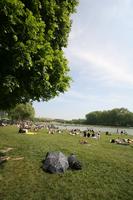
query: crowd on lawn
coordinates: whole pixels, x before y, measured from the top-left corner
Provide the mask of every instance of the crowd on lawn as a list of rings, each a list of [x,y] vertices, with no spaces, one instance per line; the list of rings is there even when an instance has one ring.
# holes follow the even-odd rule
[[[65,129],[65,130],[57,128],[58,127],[47,127],[48,133],[50,134],[59,133],[63,133],[64,131],[71,135],[76,136],[74,135],[79,135],[84,137],[85,138],[91,138],[89,137],[96,139],[100,139],[101,132],[99,131],[94,131],[93,129],[89,129],[82,131],[81,130],[77,128],[78,129],[69,129],[71,130]]]
[[[19,129],[18,133],[25,133],[32,132],[36,132],[41,129],[45,128],[45,126],[43,125],[38,124],[34,124],[30,122],[20,122],[22,123],[18,123],[17,126]]]
[[[33,131],[31,132],[35,132],[41,129],[46,129],[49,135],[50,134],[60,133],[67,132],[69,134],[74,136],[75,135],[79,135],[84,137],[85,138],[89,138],[89,137],[97,139],[100,139],[101,132],[99,131],[94,131],[93,129],[89,129],[82,131],[81,130],[77,128],[78,129],[69,129],[71,130],[65,129],[61,129],[52,124],[47,124],[43,125],[37,124],[27,123],[27,122],[25,123],[18,123],[17,126],[19,129],[18,133],[27,133]]]
[[[20,122],[16,124],[18,128],[19,128],[18,133],[26,133],[24,134],[31,132],[37,132],[42,129],[46,129],[48,134],[53,134],[58,133],[60,134],[65,132],[73,136],[78,135],[79,135],[84,138],[93,138],[99,140],[101,136],[101,132],[99,129],[99,131],[87,128],[86,130],[80,130],[79,128],[69,129],[66,128],[66,129],[59,128],[59,127],[53,124],[47,123],[43,124],[35,123],[28,121],[24,122]],[[110,143],[123,144],[132,144],[133,142],[133,140],[132,140],[128,138],[122,138],[118,137],[117,139],[112,139],[111,138]],[[116,132],[116,134],[119,134],[120,136],[125,135],[127,135],[127,132],[124,130],[117,129]],[[113,134],[106,130],[105,135],[109,136]],[[0,125],[3,126],[3,124]]]

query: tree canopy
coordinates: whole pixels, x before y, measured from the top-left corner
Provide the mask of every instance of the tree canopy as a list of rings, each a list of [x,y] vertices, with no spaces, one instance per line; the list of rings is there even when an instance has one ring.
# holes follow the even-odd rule
[[[91,112],[86,115],[86,122],[87,124],[98,125],[103,125],[120,126],[133,126],[133,113],[128,110],[129,109],[123,108],[113,108],[115,109],[104,111],[97,111]]]
[[[8,113],[10,118],[13,120],[29,120],[27,119],[31,120],[33,119],[35,115],[35,111],[31,104],[29,103],[25,103],[27,104],[18,104],[14,107],[16,108],[11,109],[9,113]]]
[[[1,0],[0,3],[0,61],[1,65],[0,70],[0,109],[8,109],[17,104],[18,103],[24,103],[36,100],[39,101],[41,100],[46,101],[54,97],[60,93],[66,91],[69,86],[71,78],[68,76],[69,69],[67,60],[64,55],[63,48],[67,46],[67,41],[71,26],[71,14],[75,12],[75,8],[78,4],[78,0],[8,0]]]

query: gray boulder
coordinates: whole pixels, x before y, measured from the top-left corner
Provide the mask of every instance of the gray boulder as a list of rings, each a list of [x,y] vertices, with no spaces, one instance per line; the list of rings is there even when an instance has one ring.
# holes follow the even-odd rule
[[[59,152],[48,152],[44,161],[43,162],[43,168],[42,166],[43,170],[44,170],[51,173],[63,173],[67,170],[69,166],[67,158],[63,153]]]
[[[72,154],[68,157],[69,168],[77,170],[81,170],[82,169],[82,165],[81,165],[80,161],[77,160],[76,155]]]

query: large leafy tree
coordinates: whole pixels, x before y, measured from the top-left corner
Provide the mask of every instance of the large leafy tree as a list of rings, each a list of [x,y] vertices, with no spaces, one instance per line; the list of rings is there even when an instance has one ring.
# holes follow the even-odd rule
[[[41,100],[46,101],[54,97],[60,93],[66,91],[70,83],[70,78],[68,74],[69,70],[68,63],[63,52],[63,48],[67,46],[67,41],[71,26],[71,21],[70,16],[75,10],[78,0],[0,0],[0,71],[0,109],[8,109],[17,104],[18,103],[24,103],[35,100],[39,101]]]
[[[31,120],[33,119],[35,115],[35,111],[32,105],[33,104],[27,103],[25,104],[18,104],[12,109],[11,109],[9,113],[8,112],[10,118],[14,120],[26,120],[30,119]]]

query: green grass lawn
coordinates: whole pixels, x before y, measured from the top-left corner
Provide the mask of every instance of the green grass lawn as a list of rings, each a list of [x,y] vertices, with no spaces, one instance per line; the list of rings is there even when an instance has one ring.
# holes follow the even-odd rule
[[[93,139],[87,139],[90,145],[85,145],[78,143],[82,138],[79,136],[73,136],[66,134],[60,134],[50,135],[43,131],[40,132],[36,135],[22,135],[17,133],[17,128],[13,127],[0,127],[0,149],[3,149],[7,147],[11,147],[14,149],[7,153],[7,155],[13,158],[22,156],[25,159],[16,161],[12,160],[9,160],[0,167],[0,200],[133,200],[133,145],[128,146],[113,144],[109,142],[111,138],[118,137],[118,135],[106,136],[102,134],[100,141]],[[79,171],[74,171],[68,170],[63,174],[50,174],[41,170],[41,162],[48,151],[60,151],[66,155],[69,155],[74,152],[82,163],[83,169]],[[132,136],[125,136],[125,138],[133,138]]]

